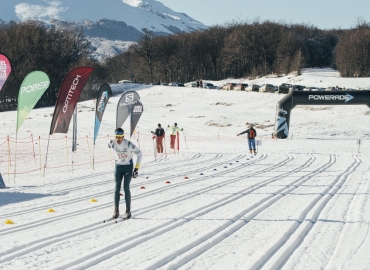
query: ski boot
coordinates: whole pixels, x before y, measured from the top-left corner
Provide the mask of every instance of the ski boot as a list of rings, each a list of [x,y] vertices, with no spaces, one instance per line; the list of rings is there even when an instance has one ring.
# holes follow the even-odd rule
[[[114,213],[112,217],[113,219],[117,219],[119,216],[119,211],[118,207],[115,207]]]
[[[130,208],[128,208],[127,207],[126,212],[123,217],[124,220],[130,219],[131,217],[131,215]]]

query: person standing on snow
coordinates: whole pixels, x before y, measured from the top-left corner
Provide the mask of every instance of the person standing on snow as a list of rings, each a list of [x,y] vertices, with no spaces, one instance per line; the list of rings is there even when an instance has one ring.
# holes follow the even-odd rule
[[[253,127],[253,123],[252,125],[251,123],[249,129],[238,134],[236,135],[238,136],[247,133],[248,135],[248,144],[250,152],[251,153],[255,152],[254,153],[256,154],[255,138],[257,136],[257,132],[256,131]]]
[[[156,144],[157,152],[159,153],[163,153],[163,139],[165,135],[165,131],[164,130],[161,126],[161,124],[158,124],[158,128],[154,131],[156,132],[151,131],[152,134],[156,136]]]
[[[183,128],[179,129],[181,128],[177,127],[177,123],[174,123],[174,126],[172,126],[168,125],[168,129],[170,130],[170,148],[173,149],[175,148],[175,142],[177,134],[177,132],[179,132],[183,131]]]
[[[130,187],[131,177],[135,178],[138,177],[138,171],[142,158],[142,154],[140,150],[133,144],[129,141],[124,138],[124,132],[122,128],[117,128],[114,133],[115,135],[115,140],[110,140],[108,147],[113,149],[115,153],[115,185],[114,202],[115,206],[114,213],[112,217],[114,219],[119,218],[119,211],[120,191],[122,184],[122,180],[124,179],[123,183],[125,196],[126,208],[124,219],[131,219],[131,198]],[[133,171],[133,154],[137,154],[137,159],[135,168]]]

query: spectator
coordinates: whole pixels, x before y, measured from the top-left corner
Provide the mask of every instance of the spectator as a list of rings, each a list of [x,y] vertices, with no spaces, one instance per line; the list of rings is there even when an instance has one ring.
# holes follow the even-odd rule
[[[257,153],[256,151],[255,138],[257,135],[256,131],[253,127],[253,123],[252,125],[251,123],[249,129],[248,129],[236,135],[238,136],[247,133],[248,135],[248,144],[250,152],[255,154]]]
[[[156,132],[151,131],[152,134],[155,135],[156,139],[156,144],[157,152],[159,153],[163,153],[163,141],[165,134],[165,132],[163,128],[162,128],[160,123],[159,122],[158,127],[155,131]]]
[[[175,148],[175,143],[176,137],[178,133],[178,132],[183,131],[183,128],[180,129],[177,125],[177,123],[174,123],[174,126],[172,126],[168,125],[168,130],[169,128],[171,132],[170,135],[170,148],[173,149]]]

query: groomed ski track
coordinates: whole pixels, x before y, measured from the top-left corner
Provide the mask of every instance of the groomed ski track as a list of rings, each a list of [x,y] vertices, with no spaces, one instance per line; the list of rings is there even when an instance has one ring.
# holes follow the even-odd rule
[[[1,198],[1,220],[12,219],[17,223],[11,226],[1,225],[0,269],[258,269],[308,269],[304,262],[310,261],[310,269],[367,269],[370,261],[358,260],[370,249],[369,224],[368,178],[369,162],[366,156],[350,154],[296,153],[292,152],[283,154],[263,153],[253,156],[242,153],[199,153],[162,156],[142,167],[139,178],[131,181],[132,203],[132,219],[128,221],[102,223],[113,213],[113,167],[106,171],[27,188],[28,194],[20,195],[23,191],[21,187],[11,190],[18,195]],[[56,213],[46,213],[47,208],[54,208]],[[96,198],[98,203],[89,203],[90,198]],[[125,208],[122,200],[121,209]]]

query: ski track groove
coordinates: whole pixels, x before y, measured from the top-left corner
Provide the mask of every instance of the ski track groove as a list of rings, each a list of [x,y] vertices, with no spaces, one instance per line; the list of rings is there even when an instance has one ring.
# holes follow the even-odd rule
[[[238,196],[232,195],[222,199],[216,204],[212,203],[209,205],[204,206],[180,217],[173,221],[169,221],[153,228],[149,229],[145,232],[142,232],[106,247],[100,250],[69,263],[58,268],[59,269],[63,269],[74,266],[77,267],[71,269],[85,269],[95,265],[102,261],[110,258],[154,238],[163,234],[171,230],[175,229],[196,218],[212,211],[227,204],[235,201],[243,197],[257,189],[283,178],[292,173],[293,172],[286,172],[281,175],[273,177],[269,182],[262,185],[258,184],[247,188]],[[316,158],[311,158],[298,168],[292,170],[295,172],[300,171],[310,166]],[[257,207],[260,202],[247,209],[250,211],[255,207]],[[83,266],[76,266],[84,262]],[[175,251],[174,256],[176,257],[178,253]],[[274,169],[275,165],[270,168],[270,170]],[[205,240],[201,240],[199,244],[196,240],[198,245]],[[126,243],[132,241],[133,242],[126,245]],[[232,220],[236,220],[239,217],[236,217]],[[288,159],[286,163],[292,159]],[[151,265],[150,269],[153,269]],[[89,259],[90,261],[86,264]],[[140,237],[143,239],[138,239]]]
[[[302,212],[299,221],[295,224],[294,224],[289,233],[283,238],[265,254],[265,259],[257,262],[249,269],[260,269],[264,268],[269,269],[281,269],[293,254],[298,247],[302,244],[305,238],[311,231],[318,220],[320,214],[324,208],[346,181],[349,175],[355,172],[362,163],[361,159],[357,157],[353,157],[354,161],[347,169],[338,175],[336,177],[328,187],[316,199],[312,201],[309,207]]]
[[[70,188],[65,189],[52,194],[52,196],[59,196],[73,191],[77,191],[83,189],[87,187],[92,187],[104,185],[108,183],[112,183],[112,178],[101,181],[95,184],[88,184],[76,187]],[[91,194],[68,202],[69,204],[88,199],[92,197],[99,197],[103,195],[110,194],[112,191],[108,191],[104,192],[100,192],[95,194]],[[31,210],[24,210],[22,211],[14,212],[2,215],[0,215],[0,218],[6,218],[18,215],[24,213],[29,213]],[[46,208],[55,207],[61,205],[65,205],[65,202],[60,204],[54,204],[47,206],[36,207],[32,208],[31,212],[36,212]],[[141,182],[139,186],[164,180],[170,179],[174,177],[179,176],[177,175],[169,177],[161,178],[161,180],[150,180],[145,182]],[[203,162],[209,162],[220,158],[224,155],[218,154],[214,157],[209,159]],[[170,167],[173,168],[189,166],[195,163],[193,161],[192,163],[181,165],[174,167]],[[94,175],[89,175],[89,177],[80,178],[85,180],[96,176]],[[14,203],[22,201],[20,200],[7,201],[9,202]],[[210,166],[217,166],[222,163],[217,163]],[[31,196],[30,199],[35,198],[40,198],[37,196]],[[134,184],[130,187],[135,187],[139,184]],[[151,173],[153,172],[149,172],[144,174],[143,176]],[[198,171],[191,171],[188,173],[193,173]],[[170,169],[166,169],[162,171],[168,171]],[[106,173],[98,174],[100,175],[107,174]],[[228,162],[235,160],[234,158]],[[201,168],[206,170],[208,168]]]
[[[31,191],[34,189],[39,189],[40,187],[53,186],[58,186],[61,184],[65,184],[70,182],[75,183],[77,179],[78,180],[85,180],[99,176],[110,174],[110,175],[113,173],[109,172],[101,172],[92,174],[89,175],[76,177],[54,182],[47,183],[36,187],[31,187],[27,189]],[[100,182],[93,185],[84,185],[71,188],[67,188],[63,190],[58,190],[58,192],[51,194],[56,196],[65,194],[65,193],[83,188],[102,185],[108,183],[113,179],[111,177],[110,179],[103,181]],[[174,161],[175,162],[186,162],[190,160],[192,161],[199,158],[204,155],[200,154],[202,153],[198,153],[193,156],[193,157],[182,160]],[[152,161],[148,162],[151,166],[148,168],[155,167],[157,166],[158,159],[157,161]],[[216,156],[210,159],[205,161],[206,162],[210,161],[216,158],[221,154],[216,154]],[[184,165],[180,165],[173,167],[176,168],[189,165],[190,164],[182,164]],[[12,201],[8,201],[14,204],[22,200],[14,200]],[[15,191],[19,190],[19,188],[15,188],[11,191]],[[147,167],[147,162],[145,165],[145,170]],[[145,174],[149,174],[153,172],[149,172]],[[34,197],[29,197],[32,198]]]
[[[113,173],[103,172],[98,172],[100,173],[89,174],[91,175],[77,177],[55,182],[45,184],[35,187],[28,188],[29,191],[32,191],[34,189],[39,189],[40,187],[51,186],[58,186],[61,184],[69,183],[70,182],[74,183],[77,180],[85,180],[108,174],[112,174]],[[71,188],[67,188],[63,190],[59,190],[55,193],[51,193],[51,195],[56,196],[62,195],[72,191],[80,190],[80,189],[88,187],[97,186],[103,185],[111,182],[112,180],[112,176],[109,176],[110,178],[106,180],[93,184],[87,184],[79,186],[75,186]],[[182,162],[190,160],[192,161],[199,158],[204,155],[200,154],[202,153],[197,153],[197,154],[190,158],[188,158],[184,160],[178,160]],[[22,200],[18,199],[19,200],[16,199],[9,201],[6,202],[11,203],[15,203],[22,202]],[[208,160],[207,160],[203,162],[208,162],[214,160],[215,158],[219,158],[220,153],[216,155],[216,156]],[[190,164],[184,164],[173,167],[173,168],[184,167],[182,166],[187,166]],[[158,164],[152,164],[149,168],[158,166],[156,165]],[[18,191],[19,189],[20,188],[15,188],[11,190],[14,191]],[[35,198],[40,198],[37,196],[31,196],[30,199]],[[145,175],[153,173],[149,171],[148,173],[145,173]],[[168,171],[165,168],[164,171]],[[150,163],[153,162],[152,160]],[[190,163],[193,164],[194,162]],[[1,215],[0,218],[2,217]]]
[[[340,244],[345,236],[345,231],[346,233],[347,228],[346,224],[344,224],[340,232],[340,236],[332,253],[332,255],[324,267],[330,269],[334,269],[334,267],[330,264],[332,264],[335,257],[336,252],[338,251],[341,246]],[[346,218],[347,219],[351,212],[352,207],[356,208],[355,203],[354,195],[345,212]],[[369,227],[368,225],[367,230],[367,231],[363,240],[361,243],[354,252],[353,254],[355,254],[363,244],[364,243],[369,231]],[[364,185],[366,181],[363,180],[358,186],[357,190],[353,194],[358,194],[359,190],[361,190],[363,184]],[[346,261],[350,260],[352,258],[352,254],[348,254],[348,255],[345,260]],[[364,212],[364,208],[362,206],[362,213]],[[316,222],[321,221],[319,218]],[[359,159],[361,160],[360,156]]]
[[[0,253],[0,256],[2,256],[10,253],[16,251],[18,255],[13,255],[15,256],[19,256],[20,252],[19,251],[20,249],[29,247],[32,245],[34,245],[43,241],[46,241],[52,238],[63,236],[67,234],[72,233],[72,235],[67,238],[84,233],[86,233],[92,230],[97,228],[104,227],[101,222],[95,224],[91,225],[91,224],[78,229],[56,235],[52,237],[48,237],[43,239],[36,240],[26,245],[15,248],[2,253]],[[138,215],[142,212],[146,213],[152,210],[152,206],[150,206],[148,210],[142,211],[138,211]],[[170,201],[165,201],[162,206],[162,207],[170,204],[174,202]],[[42,246],[46,246],[50,243],[54,243],[55,241],[54,239],[46,244],[42,244]],[[37,225],[39,224],[33,224],[32,226],[28,226],[26,229],[39,226]],[[23,229],[14,230],[9,233],[13,233],[17,231],[24,231],[24,227]],[[60,216],[54,218],[56,222],[61,220]],[[144,195],[141,197],[146,197],[151,195],[149,194],[143,194]],[[157,209],[159,204],[161,203],[159,203],[155,205]],[[28,253],[23,251],[22,254],[25,254]],[[189,195],[187,198],[181,199],[183,200],[188,199]],[[99,208],[103,208],[106,206],[104,205]],[[79,231],[76,235],[75,231]],[[256,162],[260,160],[256,159],[255,162]],[[69,214],[68,218],[72,217]],[[9,232],[8,231],[4,234],[8,234]],[[65,239],[59,239],[59,241],[60,241]],[[48,220],[50,224],[50,219],[48,219]],[[77,214],[79,213],[75,214],[73,215],[79,215]],[[0,259],[0,263],[2,262]],[[93,209],[96,210],[97,208]],[[184,197],[186,197],[185,194]],[[62,217],[65,218],[67,217]]]
[[[314,175],[323,171],[332,165],[329,160],[329,162],[318,169],[305,175],[300,177],[287,186],[286,186],[275,192],[268,197],[262,199],[238,214],[215,230],[202,237],[197,239],[185,247],[183,247],[162,258],[147,265],[146,265],[144,269],[154,269],[165,266],[166,269],[177,269],[200,255],[225,239],[247,224],[251,220],[260,213],[265,210],[287,194],[294,190],[307,181]],[[296,171],[300,171],[311,166],[314,160],[310,160],[298,168],[285,174],[289,175]],[[276,177],[280,179],[286,176],[284,175]]]
[[[357,252],[364,243],[365,241],[366,238],[367,240],[367,235],[369,234],[370,228],[370,222],[367,222],[367,228],[365,236],[363,239],[363,240],[350,257],[349,259],[353,259],[352,258]],[[365,208],[366,203],[368,199],[366,198],[367,199],[363,201],[361,205],[361,212],[362,214],[366,213]],[[367,180],[366,178],[365,182]]]
[[[304,169],[304,166],[311,160],[309,160],[303,165],[301,165],[301,168],[298,168],[290,172],[286,173],[279,177],[274,177],[275,180],[273,181],[276,181],[281,178],[300,170]],[[263,169],[266,170],[264,171],[271,170],[276,167],[280,166],[285,162],[285,163],[293,159],[287,159],[289,160],[283,161],[272,167],[267,169]],[[266,185],[269,183],[267,183],[263,185],[260,183],[255,185],[258,187],[254,189],[249,191],[248,193],[244,193],[236,199],[249,193],[256,189]],[[55,243],[55,240],[51,240],[51,241],[44,243],[40,246],[38,248],[49,245],[51,243]],[[68,238],[72,237],[78,234],[78,235],[82,233],[80,232],[75,232],[75,233],[69,236]],[[225,202],[220,202],[222,203],[218,206],[217,207],[221,206],[225,204]],[[28,252],[26,251],[24,252],[21,253],[27,254]],[[235,201],[235,198],[234,198],[230,201]],[[165,231],[168,231],[169,228],[166,228]],[[17,257],[21,254],[18,254],[13,257],[17,256]],[[185,221],[187,222],[190,220],[186,219]],[[159,227],[163,228],[163,225],[159,226]],[[252,187],[250,187],[246,189],[250,189]],[[35,249],[31,248],[31,251]],[[173,228],[180,226],[178,225]],[[141,214],[143,213],[139,213],[137,214]],[[261,171],[257,172],[260,173]],[[86,230],[84,233],[87,232]],[[148,240],[151,239],[150,237]],[[153,231],[153,230],[154,229],[150,230]],[[109,257],[111,257],[110,254]],[[236,177],[239,178],[241,177]],[[98,228],[93,228],[96,229]]]
[[[29,187],[28,190],[39,189],[40,187],[53,186],[58,186],[61,184],[65,184],[71,182],[73,183],[77,181],[75,180],[83,180],[99,176],[107,174],[111,174],[112,173],[104,172],[96,172],[98,173],[88,174],[90,175],[79,176],[66,179],[54,182],[51,182],[36,186],[37,187]],[[160,160],[159,158],[157,161],[155,160],[149,162],[144,165],[148,166],[146,165],[154,165],[149,167],[152,167],[157,165],[155,164],[151,164],[157,162]],[[11,190],[13,191],[17,191],[21,189],[18,187],[16,187]],[[201,155],[201,153],[198,153],[192,157],[195,158],[199,155]],[[166,159],[167,157],[168,156],[163,156],[161,159]],[[183,160],[185,161],[193,158],[191,158]]]
[[[54,221],[59,221],[63,219],[69,218],[80,215],[78,211],[67,213],[58,216],[37,221],[33,222],[32,225],[26,224],[20,225],[15,228],[4,229],[0,231],[0,236],[19,231],[20,232],[24,230],[24,229],[28,229],[33,227],[37,227],[40,225],[50,223]],[[190,184],[194,182],[198,182],[201,180],[207,179],[213,177],[214,175],[202,177],[200,178],[202,179],[196,178],[192,180],[181,183],[163,187],[145,193],[134,197],[133,200],[139,199],[141,198],[148,197],[154,193],[154,194],[162,190],[167,190],[176,188],[176,187]],[[106,203],[89,210],[90,211],[94,211],[106,208],[108,206],[112,203]],[[85,200],[86,198],[81,199],[81,197],[76,200],[72,200],[67,203],[59,203],[63,205],[77,202],[75,201]],[[247,165],[251,163],[255,163],[266,156],[261,156],[260,158],[247,163]],[[228,169],[223,172],[216,172],[218,175],[228,173]],[[171,200],[167,200],[165,204],[173,202]],[[141,184],[136,184],[132,187],[143,185]],[[162,178],[160,181],[165,180],[169,178]],[[113,192],[111,191],[105,193],[111,194]],[[239,166],[240,168],[244,167],[243,165]],[[45,209],[46,205],[41,208]],[[236,166],[231,169],[236,169]],[[89,199],[92,196],[87,196]],[[148,207],[156,206],[157,204]],[[54,204],[55,207],[58,204]],[[23,211],[26,212],[31,212],[29,211]],[[240,158],[238,156],[236,159]],[[40,209],[36,210],[39,211]],[[233,160],[236,158],[232,159]],[[99,193],[102,194],[104,193]],[[182,195],[185,196],[187,195]]]
[[[65,206],[65,205],[74,203],[88,199],[95,195],[96,198],[98,198],[112,193],[112,191],[110,190],[105,192],[101,192],[98,194],[91,194],[83,197],[79,197],[78,199],[71,200],[66,203],[65,202],[54,204],[47,206],[43,206],[35,208],[35,207],[31,210],[25,210],[6,215],[3,217],[15,216],[21,214],[25,212],[27,213],[32,212],[37,212],[46,208],[53,207],[61,205]],[[183,185],[189,184],[200,179],[196,178],[196,179],[192,180],[182,183],[169,186],[156,189],[145,193],[144,196],[145,197],[149,194],[158,192],[158,191],[170,189]],[[168,179],[171,179],[177,176],[168,176],[162,178],[159,180],[151,180],[147,182],[142,182],[139,184],[133,184],[130,188],[136,187],[150,183],[154,183],[161,182]],[[220,162],[207,167],[205,167],[188,172],[192,173],[200,171],[206,168],[211,168],[215,166],[219,166],[223,162]],[[110,203],[105,203],[89,211],[95,210],[93,211],[98,210],[106,207]],[[244,156],[239,156],[227,161],[228,162],[234,161],[234,160],[242,158]],[[71,212],[63,215],[63,216],[67,215],[69,217],[75,212]],[[133,199],[140,198],[144,195],[138,195]],[[260,159],[257,159],[248,163],[254,163]],[[2,231],[7,231],[6,230],[0,230],[0,236],[3,235]],[[212,176],[207,176],[202,179],[207,179]],[[60,216],[54,218],[60,220]],[[221,156],[213,158],[213,159],[223,157]],[[18,225],[17,228],[18,228],[24,225]],[[49,222],[53,218],[48,218]],[[42,223],[42,220],[38,221]],[[219,172],[214,172],[219,174]],[[229,170],[225,171],[224,173]]]
[[[116,223],[107,224],[101,223],[103,222],[99,222],[94,224],[90,224],[73,230],[33,241],[25,245],[20,246],[6,251],[0,254],[0,256],[7,256],[0,261],[1,264],[12,259],[36,250],[49,245],[49,244],[53,244],[57,241],[65,240],[74,236],[89,232]],[[22,229],[14,230],[0,234],[1,235],[12,233],[19,231],[21,232],[27,229],[40,226],[34,222],[32,225]],[[288,159],[279,163],[261,171],[269,171],[281,165],[282,163],[290,161],[292,159]],[[164,203],[160,203],[153,205],[156,209],[173,203],[173,201],[165,201]],[[252,162],[257,162],[261,159],[264,159],[268,156],[261,156],[260,159],[253,160],[249,163],[243,164],[238,167],[244,167]],[[152,206],[149,207],[149,209],[138,211],[137,215],[143,214],[152,210]],[[183,196],[186,197],[180,200],[185,200],[191,197],[198,196],[200,194],[196,192],[196,194],[187,196],[185,195]],[[46,219],[40,224],[50,224],[50,219]],[[260,171],[249,174],[252,176],[261,173]],[[218,188],[219,184],[212,185],[213,189]],[[142,198],[143,197],[149,196],[152,194],[143,194]],[[60,221],[60,215],[59,217],[55,217],[55,219]],[[32,245],[37,245],[35,244],[40,244],[36,247],[32,247]],[[235,179],[233,181],[239,180],[240,176]],[[206,189],[208,190],[211,188],[207,187]],[[236,166],[231,169],[236,169]],[[228,197],[233,197],[233,194]],[[158,204],[163,204],[159,207]],[[187,181],[186,184],[190,184]],[[179,200],[176,197],[175,200]],[[95,211],[98,208],[94,208]],[[66,217],[70,218],[71,216]],[[163,226],[161,225],[159,228]],[[11,253],[15,253],[11,255]]]

